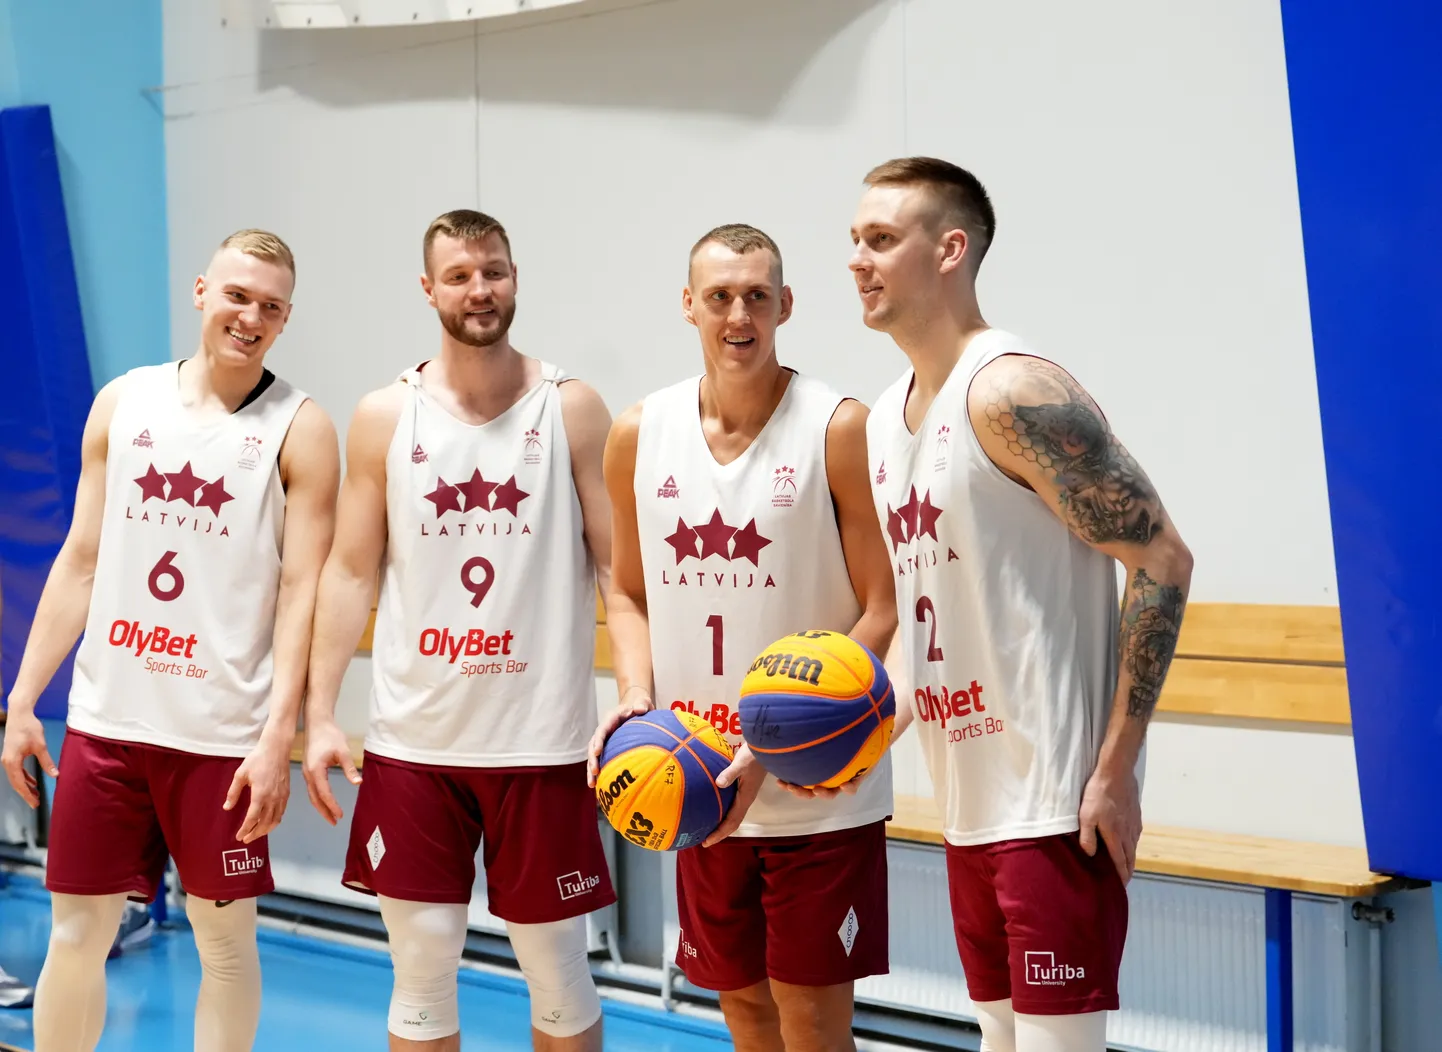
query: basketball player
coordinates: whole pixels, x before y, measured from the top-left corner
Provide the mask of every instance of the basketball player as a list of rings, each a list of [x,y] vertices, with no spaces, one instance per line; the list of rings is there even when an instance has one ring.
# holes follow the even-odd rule
[[[425,233],[423,288],[441,323],[440,353],[361,401],[350,429],[338,535],[321,580],[308,706],[306,775],[313,804],[333,824],[343,816],[327,782],[328,768],[339,763],[359,788],[343,882],[378,897],[394,963],[390,1049],[459,1050],[457,979],[475,873],[474,854],[483,839],[489,909],[504,921],[531,995],[533,1045],[538,1050],[601,1050],[601,1005],[589,971],[585,915],[615,901],[585,774],[586,743],[596,723],[593,653],[597,588],[608,590],[611,515],[600,467],[610,415],[594,390],[512,347],[508,333],[516,310],[517,274],[505,228],[488,215],[462,209],[438,217]],[[371,713],[361,783],[333,714],[342,676],[364,629],[379,573],[380,588],[374,633]]]
[[[885,824],[893,806],[889,756],[857,790],[823,800],[795,798],[760,768],[741,739],[738,690],[754,656],[776,639],[803,628],[846,632],[878,654],[884,654],[897,626],[889,563],[865,476],[865,408],[777,362],[776,329],[792,315],[793,295],[783,283],[781,253],[772,239],[752,226],[715,228],[693,247],[682,313],[699,331],[705,372],[651,395],[619,418],[608,440],[606,475],[614,511],[613,593],[608,618],[621,705],[604,719],[591,744],[591,779],[605,738],[623,719],[662,705],[703,715],[740,750],[720,781],[737,786],[737,797],[721,826],[701,845],[676,856],[681,932],[677,963],[692,984],[717,991],[736,1048],[744,1052],[830,1052],[854,1048],[851,1031],[854,980],[889,968]]]
[[[168,853],[176,862],[203,970],[194,1030],[197,1050],[249,1050],[257,1028],[261,994],[255,898],[272,890],[266,836],[281,820],[289,792],[289,761],[305,679],[316,583],[333,531],[340,458],[334,428],[322,409],[263,365],[290,314],[295,271],[291,250],[273,234],[248,229],[227,237],[194,287],[194,304],[202,313],[200,345],[191,359],[132,370],[99,391],[86,424],[73,522],[43,590],[14,688],[2,762],[13,787],[34,807],[38,788],[21,765],[32,754],[57,781],[45,882],[52,893],[53,930],[34,1005],[37,1047],[53,1052],[94,1049],[105,1020],[105,965],[127,898],[153,899]],[[76,658],[60,772],[51,761],[33,706],[84,628]]]
[[[892,335],[912,367],[880,397],[867,428],[877,513],[886,521],[903,624],[899,645],[925,755],[943,816],[953,915],[960,955],[988,1050],[1102,1052],[1107,1011],[1118,1007],[1117,978],[1127,925],[1127,895],[1141,824],[1137,768],[1145,732],[1174,652],[1193,561],[1146,475],[1113,434],[1098,406],[1071,374],[1018,337],[987,326],[978,304],[974,280],[996,228],[989,196],[974,175],[942,160],[909,157],[873,169],[851,230],[856,249],[851,261],[866,326]],[[1126,596],[1119,618],[1115,566],[1126,567]]]

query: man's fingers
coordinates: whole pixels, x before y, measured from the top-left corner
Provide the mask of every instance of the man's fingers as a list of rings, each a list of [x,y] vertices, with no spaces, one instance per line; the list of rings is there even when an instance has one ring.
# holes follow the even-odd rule
[[[734,805],[731,811],[718,827],[702,843],[702,847],[710,847],[729,836],[740,825],[742,816],[735,813]]]
[[[243,765],[236,772],[233,778],[223,805],[223,810],[228,811],[232,810],[238,801],[242,790],[248,781],[248,773]]]
[[[21,796],[32,809],[38,806],[38,796],[36,791],[39,787],[34,785],[33,779],[17,764],[7,764],[5,769],[9,783],[17,794]]]
[[[1094,856],[1096,852],[1096,825],[1089,818],[1083,817],[1080,829],[1080,847],[1090,856]]]
[[[717,776],[716,785],[721,788],[726,788],[736,781],[742,770],[741,760],[738,758],[729,765]]]
[[[42,744],[38,753],[36,753],[37,760],[40,764],[43,771],[52,777],[58,777],[59,773],[58,768],[48,752],[48,748]]]
[[[1114,834],[1104,836],[1112,860],[1115,865],[1124,885],[1130,882],[1132,869],[1127,856],[1127,851],[1122,842],[1123,838]]]
[[[343,769],[348,780],[354,785],[360,785],[362,780],[361,776],[348,749],[339,756],[340,765]]]

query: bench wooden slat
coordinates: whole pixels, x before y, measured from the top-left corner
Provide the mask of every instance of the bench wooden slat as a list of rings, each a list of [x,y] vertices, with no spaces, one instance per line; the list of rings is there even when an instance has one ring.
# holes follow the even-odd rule
[[[360,737],[348,737],[347,741],[350,747],[352,758],[358,769],[363,766],[364,739]],[[294,763],[300,763],[304,761],[305,745],[305,736],[304,731],[298,731],[294,738],[290,759]]]
[[[1403,881],[1369,871],[1366,850],[1305,842],[1154,826],[1145,828],[1138,847],[1137,868],[1139,872],[1340,897],[1367,897],[1402,888]],[[897,795],[888,834],[891,839],[943,845],[939,813],[931,798]]]
[[[1344,661],[1343,641],[1339,608],[1334,606],[1296,606],[1263,604],[1197,603],[1187,607],[1177,649],[1177,656],[1343,665]]]
[[[1309,722],[1350,727],[1350,711],[1345,668],[1329,666],[1177,658],[1172,664],[1157,708],[1164,712],[1241,718]]]

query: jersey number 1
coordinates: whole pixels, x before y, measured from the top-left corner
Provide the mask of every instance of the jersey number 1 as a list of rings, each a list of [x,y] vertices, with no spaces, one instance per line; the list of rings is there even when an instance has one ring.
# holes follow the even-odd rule
[[[706,624],[712,631],[712,653],[713,675],[718,676],[723,675],[723,620],[721,615],[714,614],[708,617]]]

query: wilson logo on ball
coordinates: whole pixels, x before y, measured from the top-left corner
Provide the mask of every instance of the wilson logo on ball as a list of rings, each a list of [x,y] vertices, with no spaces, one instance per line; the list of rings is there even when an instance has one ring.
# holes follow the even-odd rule
[[[605,787],[598,787],[598,793],[603,811],[608,817],[612,808],[626,788],[635,784],[636,779],[629,769],[625,769]]]
[[[800,656],[789,653],[766,653],[757,659],[749,671],[755,672],[764,668],[768,677],[783,676],[817,685],[824,669],[822,661],[812,657]]]

